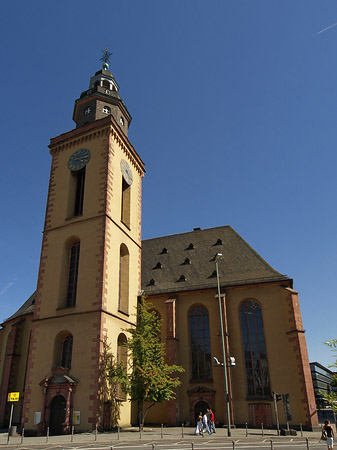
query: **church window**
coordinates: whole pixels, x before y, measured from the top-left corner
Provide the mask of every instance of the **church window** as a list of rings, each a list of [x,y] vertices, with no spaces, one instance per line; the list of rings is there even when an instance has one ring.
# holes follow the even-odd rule
[[[249,300],[242,304],[240,310],[243,335],[243,340],[248,391],[248,395],[253,396],[270,396],[270,390],[266,348],[264,335],[261,306],[255,300]]]
[[[111,114],[111,108],[105,105],[103,108],[103,112],[107,114]]]
[[[61,367],[67,368],[71,369],[72,350],[73,342],[73,338],[71,335],[67,335],[69,336],[66,336],[62,343],[61,365]]]
[[[190,343],[191,346],[192,380],[206,380],[212,378],[211,351],[211,347],[209,325],[209,316],[208,311],[203,305],[199,305],[192,308],[189,313]]]
[[[126,368],[127,370],[127,345],[126,347],[127,341],[126,336],[122,333],[118,336],[117,345],[117,363],[122,363],[125,370]],[[116,396],[118,400],[126,401],[126,395],[123,391],[120,384],[117,384],[117,389]]]
[[[68,282],[66,302],[66,306],[69,307],[75,306],[76,302],[77,287],[78,275],[79,262],[80,248],[80,241],[73,243],[70,249],[69,254]]]
[[[124,224],[129,228],[130,228],[130,217],[131,197],[131,186],[126,182],[124,178],[122,178],[122,210],[121,219]]]
[[[120,122],[123,127],[124,123],[124,118],[122,117],[121,116],[120,121]]]
[[[124,243],[120,247],[120,257],[119,280],[119,297],[118,308],[120,312],[127,314],[129,313],[129,257],[129,253],[128,249]]]
[[[82,215],[83,211],[84,187],[85,183],[85,167],[77,172],[73,172],[72,175],[74,179],[75,183],[75,191],[74,212],[74,216]]]
[[[88,107],[84,109],[84,114],[86,115],[90,114],[91,110],[91,109],[92,108]]]
[[[108,89],[110,89],[110,82],[107,80],[103,80],[102,85],[104,87]]]

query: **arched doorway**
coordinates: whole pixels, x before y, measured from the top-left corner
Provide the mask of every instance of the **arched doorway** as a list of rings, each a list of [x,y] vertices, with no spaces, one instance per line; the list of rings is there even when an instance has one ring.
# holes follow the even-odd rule
[[[66,400],[62,395],[58,395],[53,398],[51,403],[50,412],[50,423],[49,421],[50,433],[52,435],[58,435],[63,434],[64,430],[64,426],[63,425],[65,421],[66,405]]]
[[[202,400],[197,402],[194,408],[194,412],[195,422],[196,423],[200,412],[202,412],[202,414],[205,414],[208,408],[210,408],[209,404],[205,401]]]

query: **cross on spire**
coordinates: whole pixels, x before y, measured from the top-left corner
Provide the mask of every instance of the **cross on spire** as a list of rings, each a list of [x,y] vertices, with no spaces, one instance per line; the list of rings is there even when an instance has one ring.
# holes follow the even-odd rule
[[[103,61],[103,69],[106,70],[109,68],[110,56],[113,54],[108,51],[108,47],[106,47],[105,50],[102,50],[102,58],[101,56],[100,60]]]

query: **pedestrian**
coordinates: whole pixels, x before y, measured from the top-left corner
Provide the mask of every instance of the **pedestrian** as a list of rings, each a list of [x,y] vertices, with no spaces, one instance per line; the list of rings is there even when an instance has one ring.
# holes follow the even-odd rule
[[[321,439],[323,439],[325,432],[326,437],[327,447],[328,450],[332,450],[333,448],[333,444],[334,432],[329,420],[327,418],[324,422],[324,427],[323,425]]]
[[[209,429],[207,417],[207,413],[205,413],[202,418],[203,426],[204,430],[205,428],[207,432],[210,436],[211,433]]]
[[[202,418],[203,420],[202,412],[200,412],[197,419],[197,423],[196,427],[195,434],[200,435],[198,434],[203,435],[203,425]]]
[[[209,428],[211,432],[216,433],[215,424],[215,419],[214,414],[211,408],[209,410],[210,415],[209,424]]]

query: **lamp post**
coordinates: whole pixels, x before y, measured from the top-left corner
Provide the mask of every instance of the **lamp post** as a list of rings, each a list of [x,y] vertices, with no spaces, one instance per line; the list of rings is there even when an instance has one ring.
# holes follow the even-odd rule
[[[220,321],[221,335],[222,349],[224,366],[224,376],[225,398],[226,405],[227,423],[227,427],[228,437],[232,436],[231,435],[230,413],[229,402],[229,395],[228,384],[227,369],[228,365],[227,362],[227,358],[225,348],[223,321],[221,303],[220,284],[218,264],[218,260],[222,258],[222,253],[217,253],[215,257],[216,274],[217,280],[218,297],[219,309]]]

